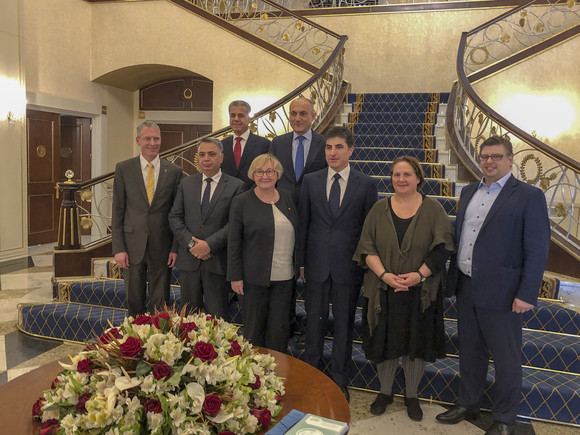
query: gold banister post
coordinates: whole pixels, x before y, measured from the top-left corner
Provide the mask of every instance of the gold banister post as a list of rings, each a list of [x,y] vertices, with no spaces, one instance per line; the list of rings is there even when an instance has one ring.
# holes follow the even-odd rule
[[[68,179],[67,181],[58,183],[58,189],[63,198],[60,209],[59,218],[58,237],[56,249],[61,250],[79,249],[81,247],[80,232],[80,222],[78,209],[75,197],[76,192],[80,189],[81,184],[71,180],[74,174],[71,170],[67,170],[65,175]]]

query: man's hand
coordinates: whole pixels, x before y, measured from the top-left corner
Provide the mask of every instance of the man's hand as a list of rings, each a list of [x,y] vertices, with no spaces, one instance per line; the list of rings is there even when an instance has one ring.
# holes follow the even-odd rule
[[[116,263],[120,268],[124,269],[128,269],[129,267],[129,261],[127,252],[123,251],[116,254],[115,253],[114,259]]]
[[[304,267],[300,267],[299,278],[304,282],[302,283],[306,283],[305,276]]]
[[[173,268],[175,265],[177,257],[177,253],[170,252],[169,255],[168,261],[167,263],[168,267]]]
[[[211,257],[211,249],[206,241],[202,240],[192,237],[192,240],[195,241],[195,245],[190,249],[190,253],[195,257],[199,259],[205,260]]]
[[[532,305],[528,303],[517,298],[515,298],[512,305],[512,312],[519,313],[519,314],[524,313],[534,308],[534,305]]]
[[[234,292],[240,295],[242,295],[244,294],[243,289],[243,280],[238,280],[240,281],[232,281],[231,283],[231,287]]]

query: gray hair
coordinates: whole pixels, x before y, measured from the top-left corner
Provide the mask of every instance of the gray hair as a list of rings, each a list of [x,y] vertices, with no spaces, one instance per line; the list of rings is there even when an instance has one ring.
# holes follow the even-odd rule
[[[248,115],[251,111],[251,106],[246,101],[240,100],[235,100],[231,102],[228,107],[228,111],[231,110],[231,107],[236,106],[241,106],[246,108],[246,112]]]
[[[137,137],[141,137],[140,136],[142,129],[146,127],[153,128],[161,135],[160,128],[155,122],[151,121],[144,121],[144,122],[140,124],[137,128]]]
[[[205,138],[200,141],[200,146],[202,142],[203,143],[212,143],[216,145],[220,152],[221,153],[223,153],[223,146],[222,142],[218,139],[214,137],[208,137],[206,138]],[[199,151],[199,146],[198,149]]]

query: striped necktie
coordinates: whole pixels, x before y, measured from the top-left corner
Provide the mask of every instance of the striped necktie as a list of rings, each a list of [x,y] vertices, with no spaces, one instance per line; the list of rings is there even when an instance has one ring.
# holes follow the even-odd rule
[[[155,186],[154,165],[150,162],[147,164],[146,187],[147,195],[149,203],[150,205],[154,196],[155,188]]]

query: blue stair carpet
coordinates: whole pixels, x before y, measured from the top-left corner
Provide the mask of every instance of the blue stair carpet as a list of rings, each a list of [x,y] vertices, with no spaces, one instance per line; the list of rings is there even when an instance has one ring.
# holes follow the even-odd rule
[[[367,124],[371,123],[382,124],[388,123],[399,124],[405,124],[409,123],[416,124],[435,124],[436,120],[436,112],[372,112],[364,111],[362,112],[350,112],[348,119],[348,123],[353,124]]]
[[[437,103],[442,102],[447,102],[449,97],[449,93],[367,93],[363,94],[349,94],[347,97],[347,103],[355,103],[359,102],[370,103],[423,103],[433,102]]]
[[[416,156],[421,161],[435,162],[437,154],[435,149],[436,139],[434,135],[402,135],[396,134],[392,135],[362,134],[358,134],[354,136],[355,148],[364,147],[393,148],[399,152],[395,156],[407,155],[410,151],[405,150],[410,149],[425,150],[425,155],[430,157],[429,159],[422,159]]]
[[[421,162],[425,164],[437,164],[437,150],[424,150],[421,148],[392,148],[383,147],[356,147],[356,145],[350,160],[356,161],[363,160],[368,160],[382,162],[392,162],[395,158],[407,155],[410,155],[416,158]]]
[[[434,128],[432,123],[410,123],[392,124],[384,123],[380,124],[376,123],[359,123],[355,124],[347,124],[346,126],[356,135],[360,134],[367,135],[433,135]]]
[[[351,167],[368,175],[373,176],[388,176],[391,174],[392,166],[392,162],[386,161],[373,161],[358,159],[359,160],[352,160]],[[443,164],[439,163],[421,163],[421,166],[427,178],[433,178],[437,179],[444,178],[445,168]]]
[[[426,178],[424,184],[421,188],[420,191],[426,195],[435,196],[444,196],[455,197],[455,184],[453,181],[441,179],[436,179]],[[390,185],[390,177],[386,176],[375,176],[374,179],[376,180],[379,193],[395,193]]]

